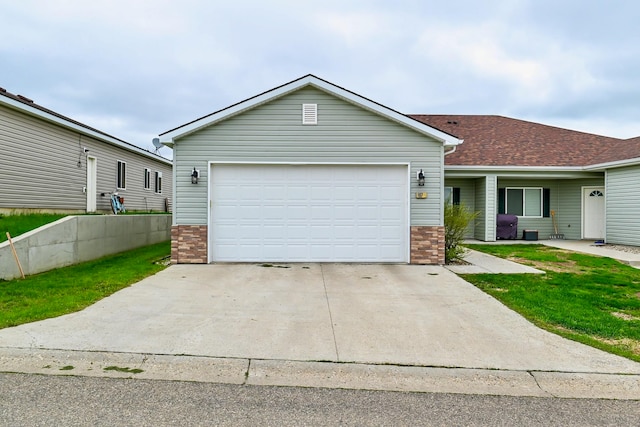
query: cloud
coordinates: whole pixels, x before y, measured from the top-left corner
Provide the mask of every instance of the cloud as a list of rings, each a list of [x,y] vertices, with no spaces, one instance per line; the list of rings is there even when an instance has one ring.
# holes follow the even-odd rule
[[[304,2],[283,0],[219,2],[199,0],[59,0],[55,2],[2,0],[3,24],[0,28],[0,52],[3,58],[0,86],[25,95],[45,106],[121,138],[145,146],[157,134],[294,79],[310,72],[405,113],[501,114],[550,123],[570,122],[586,131],[612,124],[609,133],[634,132],[629,122],[637,117],[640,85],[635,72],[640,66],[640,34],[634,19],[640,6],[591,2],[536,0],[474,2],[470,0],[443,2],[413,0],[385,1],[381,0]]]

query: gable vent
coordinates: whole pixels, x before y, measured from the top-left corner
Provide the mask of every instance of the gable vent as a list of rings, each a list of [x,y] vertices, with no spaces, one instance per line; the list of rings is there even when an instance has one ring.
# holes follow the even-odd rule
[[[317,125],[317,104],[302,104],[302,125]]]

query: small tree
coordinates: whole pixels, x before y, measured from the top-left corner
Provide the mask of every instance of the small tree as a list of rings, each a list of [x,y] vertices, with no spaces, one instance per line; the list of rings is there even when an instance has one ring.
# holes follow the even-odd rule
[[[461,244],[464,239],[465,232],[469,224],[478,216],[478,212],[471,212],[464,204],[456,205],[446,202],[444,209],[445,239],[445,263],[449,264],[456,261],[462,260],[464,253],[464,249]]]

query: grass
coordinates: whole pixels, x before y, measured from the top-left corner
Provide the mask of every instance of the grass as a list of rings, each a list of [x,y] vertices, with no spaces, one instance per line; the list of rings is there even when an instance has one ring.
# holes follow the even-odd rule
[[[16,214],[6,215],[0,214],[0,242],[7,241],[6,233],[9,232],[12,238],[37,228],[44,225],[55,221],[66,216],[65,214],[58,214],[39,213],[35,214]]]
[[[613,259],[581,254],[541,245],[469,245],[469,248],[491,254],[546,271],[545,275],[523,274],[489,274],[463,275],[465,279],[519,313],[540,327],[563,336],[640,362],[640,270],[621,263]]]
[[[0,328],[8,327],[59,316],[78,311],[140,280],[166,268],[165,263],[159,262],[170,254],[170,242],[164,242],[84,263],[18,279],[7,281],[0,280]]]

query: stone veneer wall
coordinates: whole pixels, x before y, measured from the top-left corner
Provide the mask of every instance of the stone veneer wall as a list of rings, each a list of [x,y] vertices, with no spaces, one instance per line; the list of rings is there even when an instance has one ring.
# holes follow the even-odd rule
[[[410,264],[420,264],[443,265],[445,262],[445,230],[444,226],[411,226],[410,235],[411,243],[410,254]]]
[[[171,229],[171,260],[173,264],[207,263],[207,225],[174,225]],[[410,264],[418,264],[443,265],[445,261],[445,239],[443,226],[412,226],[410,233],[411,243]]]
[[[194,264],[207,263],[207,225],[173,225],[171,229],[171,264]]]

